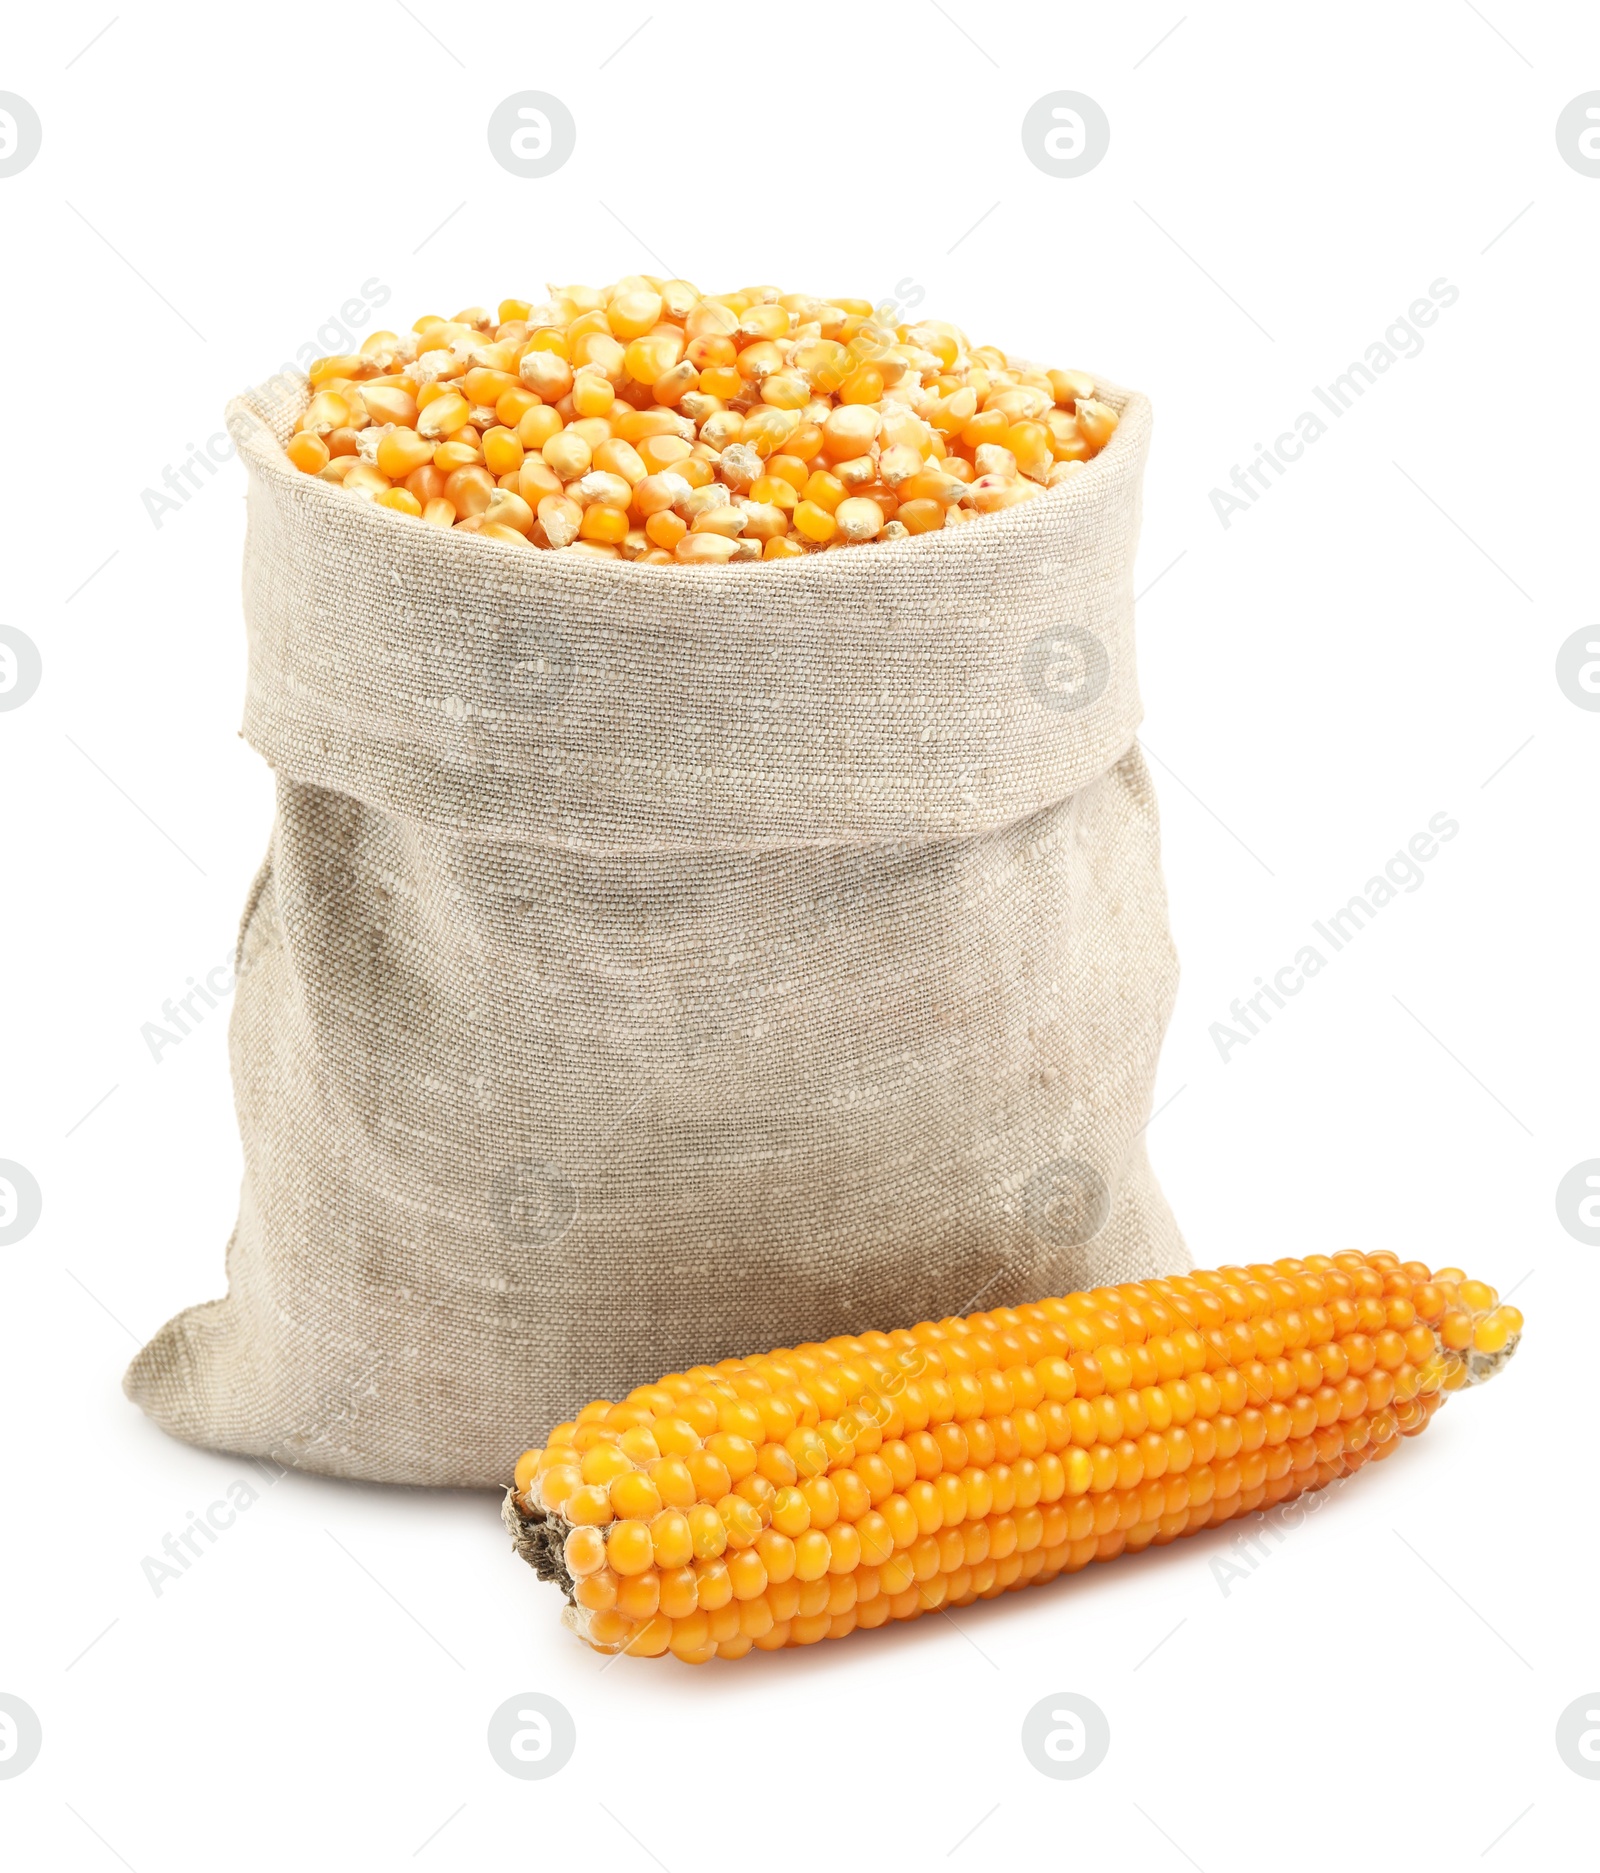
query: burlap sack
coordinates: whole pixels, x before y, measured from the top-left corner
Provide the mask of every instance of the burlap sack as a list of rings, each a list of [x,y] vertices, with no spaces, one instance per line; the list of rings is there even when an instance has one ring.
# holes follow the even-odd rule
[[[1184,1268],[1188,1259],[1142,1148],[1157,1053],[1175,988],[1151,787],[1138,747],[1131,580],[1151,412],[1140,395],[1106,391],[1123,421],[1102,457],[1051,495],[950,532],[772,564],[654,569],[504,546],[409,522],[293,470],[280,450],[304,394],[282,384],[229,406],[250,486],[244,589],[251,652],[244,733],[277,773],[274,835],[243,921],[230,1047],[246,1171],[224,1298],[179,1314],[136,1357],[127,1391],[177,1436],[339,1475],[428,1484],[501,1485],[520,1449],[577,1406],[697,1362]]]

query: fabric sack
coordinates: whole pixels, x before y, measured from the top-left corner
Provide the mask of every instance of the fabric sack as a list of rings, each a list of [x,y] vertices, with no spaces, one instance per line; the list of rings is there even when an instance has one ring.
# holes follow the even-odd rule
[[[281,450],[307,393],[281,381],[230,404],[229,426],[250,477],[244,588],[250,659],[244,733],[277,778],[273,837],[242,919],[230,1048],[245,1173],[225,1296],[177,1315],[133,1360],[126,1389],[176,1436],[336,1475],[414,1484],[503,1485],[519,1450],[580,1405],[699,1362],[1185,1269],[1189,1258],[1146,1161],[1142,1133],[1175,984],[1152,789],[1139,748],[1131,584],[1151,412],[1143,396],[1103,387],[1121,426],[1092,465],[1044,497],[944,532],[783,562],[650,568],[500,544],[415,523],[295,470]]]

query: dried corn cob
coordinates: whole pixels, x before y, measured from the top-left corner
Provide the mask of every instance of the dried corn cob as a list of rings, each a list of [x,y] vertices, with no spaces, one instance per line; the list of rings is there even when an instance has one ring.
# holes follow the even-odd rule
[[[1351,1473],[1423,1428],[1446,1393],[1492,1375],[1516,1350],[1522,1315],[1459,1270],[1352,1252],[1143,1282],[694,1368],[585,1409],[519,1460],[504,1516],[520,1554],[568,1594],[567,1622],[596,1649],[702,1661],[820,1640],[988,1597],[1275,1504]]]

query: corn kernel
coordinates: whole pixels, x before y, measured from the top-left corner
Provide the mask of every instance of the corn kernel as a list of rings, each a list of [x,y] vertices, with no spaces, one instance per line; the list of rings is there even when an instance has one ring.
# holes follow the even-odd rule
[[[688,533],[680,540],[674,550],[674,555],[678,562],[727,564],[735,555],[738,543],[734,540],[717,533]]]
[[[884,512],[869,498],[849,498],[840,502],[834,513],[833,518],[840,537],[857,542],[871,540],[881,532],[884,524]]]
[[[342,485],[348,490],[375,497],[379,493],[387,490],[392,484],[376,465],[357,459],[351,469],[344,477]]]
[[[622,542],[629,530],[626,514],[615,507],[595,503],[583,509],[579,530],[580,540],[616,545]]]
[[[823,544],[831,540],[838,531],[834,515],[812,499],[808,498],[798,503],[794,510],[792,518],[795,531],[805,539],[815,544]]]
[[[390,430],[378,440],[376,461],[380,470],[393,479],[403,479],[414,471],[432,463],[436,447],[415,430],[407,427],[397,427]]]
[[[330,461],[330,451],[323,439],[310,431],[302,431],[292,437],[286,446],[286,453],[295,467],[310,475],[317,475]]]
[[[527,536],[532,530],[535,520],[535,513],[526,500],[517,493],[498,487],[491,495],[484,516],[485,524],[509,527],[520,535]]]
[[[485,431],[481,442],[484,464],[496,477],[519,470],[525,455],[525,447],[514,430],[498,425]]]

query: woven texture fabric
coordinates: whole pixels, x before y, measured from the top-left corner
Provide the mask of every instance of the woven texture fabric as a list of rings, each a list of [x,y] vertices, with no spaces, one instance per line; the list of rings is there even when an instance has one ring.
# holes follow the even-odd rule
[[[1096,463],[1049,496],[949,532],[767,565],[654,568],[518,549],[420,526],[296,472],[280,451],[304,395],[288,386],[231,404],[229,424],[251,477],[244,589],[251,655],[244,731],[277,773],[274,835],[242,925],[230,1048],[246,1172],[225,1297],[176,1316],[129,1367],[128,1392],[175,1435],[332,1474],[419,1484],[502,1485],[518,1451],[579,1405],[704,1360],[1183,1269],[1188,1257],[1142,1150],[1156,1061],[1176,985],[1151,784],[1138,747],[1131,580],[1150,418],[1144,398],[1108,389],[1122,425]]]

